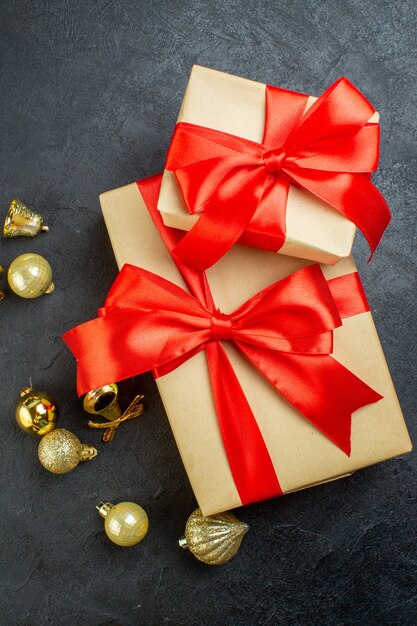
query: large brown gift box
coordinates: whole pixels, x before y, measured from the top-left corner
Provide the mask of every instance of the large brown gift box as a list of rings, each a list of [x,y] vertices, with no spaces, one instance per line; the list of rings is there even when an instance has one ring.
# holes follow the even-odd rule
[[[220,131],[260,143],[262,142],[265,122],[265,84],[195,65],[192,69],[182,105],[177,121],[190,123]],[[309,192],[291,184],[286,209],[286,239],[279,253],[328,264],[332,264],[350,255],[356,228],[353,223],[338,211]],[[167,226],[189,231],[200,216],[188,214],[174,172],[165,170],[163,177],[158,207],[164,222]],[[379,122],[379,116],[376,112],[369,122]],[[310,96],[307,105],[307,109],[315,101],[316,97]]]
[[[356,411],[352,417],[352,452],[350,458],[345,454],[281,397],[265,378],[228,343],[224,344],[262,433],[284,494],[347,475],[358,469],[410,451],[412,446],[374,324],[371,313],[366,312],[343,320],[343,326],[334,331],[334,357],[383,396],[382,400]],[[203,350],[168,374],[156,380],[179,450],[195,495],[204,516],[242,505],[232,477],[219,431],[205,354]],[[119,269],[126,263],[139,266],[160,275],[185,289],[185,284],[150,217],[137,185],[134,183],[102,194],[100,198],[104,217]],[[244,246],[236,246],[207,272],[216,305],[225,313],[231,312],[264,287],[309,264],[309,262]],[[357,271],[353,259],[349,257],[332,266],[322,266],[326,279]]]

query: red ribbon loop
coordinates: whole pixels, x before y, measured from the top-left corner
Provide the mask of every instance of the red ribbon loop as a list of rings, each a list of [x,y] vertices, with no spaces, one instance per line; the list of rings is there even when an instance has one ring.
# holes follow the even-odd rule
[[[221,257],[236,241],[274,251],[279,250],[285,239],[285,213],[289,183],[295,184],[312,193],[345,215],[361,229],[367,239],[373,254],[390,219],[390,212],[384,199],[370,181],[370,174],[376,170],[379,156],[379,125],[368,122],[375,111],[368,101],[347,79],[342,77],[323,93],[313,105],[306,110],[308,96],[266,85],[266,113],[264,137],[262,144],[189,123],[177,123],[165,167],[175,173],[187,208],[192,213],[201,213],[198,221],[180,242],[174,252],[179,260],[200,270],[206,269]]]
[[[191,294],[161,277],[131,265],[125,265],[111,288],[99,317],[66,333],[64,340],[78,360],[77,384],[79,395],[105,384],[153,370],[156,376],[166,375],[204,348],[206,353],[219,427],[234,480],[243,504],[282,494],[269,452],[247,400],[220,340],[229,340],[257,368],[284,397],[327,437],[346,453],[350,455],[351,414],[359,408],[380,399],[380,395],[331,357],[333,329],[341,325],[340,311],[346,316],[369,310],[357,273],[327,283],[318,264],[309,266],[271,285],[255,295],[231,314],[223,314],[215,308],[205,274],[184,266],[178,265]],[[170,252],[178,242],[178,231],[164,227],[156,206],[161,177],[155,177],[139,184],[140,189],[153,219]]]

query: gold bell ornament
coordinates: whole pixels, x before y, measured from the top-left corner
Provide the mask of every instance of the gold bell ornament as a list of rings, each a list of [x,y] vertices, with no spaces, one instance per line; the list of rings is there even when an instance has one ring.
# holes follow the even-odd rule
[[[118,399],[118,388],[115,383],[111,383],[99,388],[89,391],[85,396],[83,402],[84,410],[91,414],[100,416],[110,421],[112,421],[120,417],[122,413]]]
[[[104,526],[107,537],[115,544],[124,547],[131,547],[141,542],[147,534],[149,526],[148,516],[143,508],[137,504],[132,502],[122,502],[114,505],[109,502],[101,502],[96,508],[105,521]]]
[[[52,270],[50,265],[46,259],[39,255],[34,253],[27,253],[19,256],[13,261],[9,267],[7,276],[9,285],[14,293],[23,298],[29,299],[36,298],[44,294],[51,294],[54,290],[54,284],[52,281]]]
[[[43,218],[37,213],[31,209],[18,199],[13,199],[7,213],[3,229],[3,237],[8,238],[22,236],[32,237],[43,231],[48,231],[49,229],[43,222]]]
[[[69,472],[76,468],[80,462],[90,460],[97,456],[97,449],[87,444],[82,444],[74,434],[65,429],[54,429],[43,437],[39,443],[38,454],[39,460],[43,467],[50,472],[56,474],[64,474]]]
[[[144,408],[140,401],[145,397],[139,394],[135,397],[126,410],[122,413],[118,400],[118,387],[114,382],[87,393],[83,401],[83,406],[86,411],[91,414],[103,417],[108,421],[104,423],[88,422],[88,426],[93,429],[105,429],[102,440],[106,443],[113,440],[116,430],[121,423],[139,416],[143,413]]]
[[[190,516],[187,521],[185,529],[185,536],[178,541],[181,548],[188,549],[199,560],[210,565],[217,565],[225,563],[235,556],[239,549],[244,536],[249,531],[249,526],[245,523],[240,521],[231,512],[226,512],[204,517],[200,509],[196,509]]]
[[[51,395],[43,391],[37,391],[29,387],[24,387],[20,393],[20,399],[16,407],[15,414],[16,420],[21,429],[27,433],[43,436],[55,429],[59,415],[59,410],[55,401]]]

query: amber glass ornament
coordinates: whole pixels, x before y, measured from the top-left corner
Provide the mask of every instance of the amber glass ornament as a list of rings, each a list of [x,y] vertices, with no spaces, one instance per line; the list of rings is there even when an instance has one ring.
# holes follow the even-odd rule
[[[55,429],[59,415],[59,410],[55,401],[51,395],[43,391],[37,391],[29,387],[24,387],[20,393],[20,399],[16,407],[15,414],[16,420],[21,429],[28,433],[43,436]]]
[[[52,281],[52,270],[48,261],[38,254],[31,253],[27,253],[19,256],[13,261],[9,267],[7,276],[9,285],[14,293],[23,298],[31,299],[36,298],[44,294],[51,294],[54,289],[54,285]]]
[[[111,541],[117,545],[124,547],[130,547],[135,545],[142,541],[148,532],[149,524],[148,516],[143,508],[137,504],[132,502],[122,502],[114,505],[109,502],[101,502],[96,508],[105,520],[104,525],[106,534]]]
[[[190,516],[187,521],[185,531],[185,536],[178,541],[181,548],[188,549],[199,560],[207,564],[213,565],[217,565],[225,563],[235,556],[238,551],[244,536],[249,531],[249,526],[245,523],[240,521],[231,512],[226,512],[204,517],[200,509],[196,509]]]
[[[54,474],[64,474],[69,472],[76,468],[80,462],[90,460],[97,456],[97,450],[93,447],[87,444],[82,444],[74,434],[65,429],[55,429],[43,437],[39,443],[38,454],[40,462],[45,469]]]

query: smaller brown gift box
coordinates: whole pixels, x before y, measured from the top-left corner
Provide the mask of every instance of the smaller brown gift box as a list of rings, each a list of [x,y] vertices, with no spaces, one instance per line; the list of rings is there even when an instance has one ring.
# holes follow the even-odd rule
[[[352,417],[352,455],[348,457],[278,394],[262,375],[226,341],[224,345],[257,421],[273,462],[283,492],[287,493],[341,477],[361,468],[410,451],[411,443],[370,311],[343,320],[343,326],[335,330],[333,356],[383,396],[382,400],[356,411]],[[204,516],[240,506],[241,502],[233,480],[219,430],[204,350],[198,353],[169,374],[156,379],[171,427],[195,495]],[[150,217],[137,185],[133,184],[102,194],[100,198],[104,217],[119,269],[126,263],[139,266],[160,275],[185,289],[185,284]],[[309,264],[305,261],[242,246],[234,246],[207,274],[216,304],[225,313],[233,311],[251,296],[268,285]],[[357,271],[351,257],[331,267],[323,266],[326,279]]]
[[[195,65],[192,69],[180,112],[177,121],[195,124],[261,143],[263,136],[265,121],[265,84]],[[309,192],[291,184],[289,190],[286,212],[286,239],[278,253],[328,264],[333,264],[350,254],[356,229],[355,225],[338,211]],[[198,219],[199,215],[190,215],[186,209],[174,172],[164,171],[158,207],[165,225],[183,230],[189,230]],[[376,112],[369,122],[379,122],[379,116]],[[310,96],[307,107],[311,106],[317,98]]]

